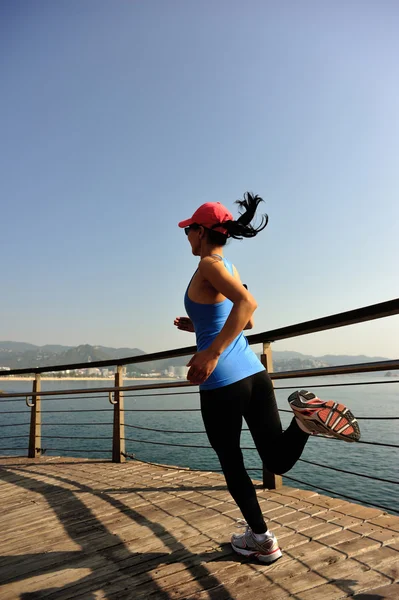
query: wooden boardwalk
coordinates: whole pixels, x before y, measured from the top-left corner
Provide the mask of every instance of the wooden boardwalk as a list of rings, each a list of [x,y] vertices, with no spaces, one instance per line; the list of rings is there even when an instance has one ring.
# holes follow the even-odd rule
[[[120,465],[102,461],[48,457],[37,460],[0,457],[0,541],[0,600],[72,599],[215,600],[271,600],[289,598],[300,600],[334,600],[350,597],[360,600],[399,599],[399,517],[311,492],[285,487],[277,491],[258,491],[263,511],[283,550],[283,558],[269,567],[242,559],[231,551],[229,538],[241,516],[226,490],[222,476],[214,473],[165,468],[133,461]]]

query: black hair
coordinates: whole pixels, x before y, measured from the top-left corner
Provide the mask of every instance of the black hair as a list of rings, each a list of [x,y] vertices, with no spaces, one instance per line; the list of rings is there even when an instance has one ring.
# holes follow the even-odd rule
[[[224,222],[218,225],[214,225],[211,229],[207,229],[207,234],[209,242],[216,245],[223,246],[226,244],[228,237],[236,239],[250,238],[255,236],[266,227],[268,220],[268,215],[264,214],[261,218],[261,223],[256,228],[250,224],[254,218],[258,206],[263,200],[260,196],[245,192],[243,200],[237,200],[236,203],[244,210],[238,219]],[[227,235],[215,230],[215,227],[222,227],[227,231]]]

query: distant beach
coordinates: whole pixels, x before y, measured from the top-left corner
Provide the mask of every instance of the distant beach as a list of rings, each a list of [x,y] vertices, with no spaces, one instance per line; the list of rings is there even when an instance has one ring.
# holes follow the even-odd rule
[[[114,377],[109,377],[41,377],[42,381],[108,381],[113,381]],[[123,377],[123,381],[159,381],[160,379],[164,380],[166,378],[154,377]],[[6,381],[10,382],[15,381],[29,381],[34,379],[34,377],[29,377],[7,376],[9,377],[0,376],[0,381]],[[167,378],[171,381],[175,381],[175,378]]]

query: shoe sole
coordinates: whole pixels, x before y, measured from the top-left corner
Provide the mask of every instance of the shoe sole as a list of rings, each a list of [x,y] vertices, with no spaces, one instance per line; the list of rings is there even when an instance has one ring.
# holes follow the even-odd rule
[[[321,401],[310,405],[306,402],[302,402],[301,395],[310,399],[317,398],[312,394],[303,390],[300,392],[295,392],[289,396],[288,400],[293,410],[296,417],[309,429],[314,433],[318,433],[339,439],[349,442],[357,442],[360,438],[360,429],[356,419],[350,410],[343,404],[337,403],[333,401]]]
[[[279,559],[282,555],[280,548],[278,548],[269,554],[263,554],[258,551],[245,549],[238,547],[231,543],[233,550],[237,553],[243,556],[250,557],[254,557],[262,563],[266,564],[270,564],[274,562]]]

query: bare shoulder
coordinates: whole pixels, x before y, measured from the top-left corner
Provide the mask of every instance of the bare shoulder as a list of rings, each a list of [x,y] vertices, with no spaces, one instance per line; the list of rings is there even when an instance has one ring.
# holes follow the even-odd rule
[[[213,255],[211,256],[207,256],[201,259],[198,267],[200,271],[205,272],[211,270],[215,270],[217,271],[224,268],[223,258],[217,255]]]
[[[241,284],[240,276],[236,267],[232,265],[233,270],[232,274],[225,267],[223,258],[218,255],[212,255],[202,258],[199,264],[199,270],[205,278],[206,276],[214,274],[219,275],[225,278],[231,278],[231,276]]]
[[[223,257],[222,257],[219,255],[213,254],[215,255],[210,255],[205,257],[201,259],[200,264],[223,264]]]

